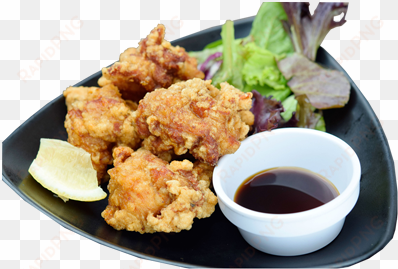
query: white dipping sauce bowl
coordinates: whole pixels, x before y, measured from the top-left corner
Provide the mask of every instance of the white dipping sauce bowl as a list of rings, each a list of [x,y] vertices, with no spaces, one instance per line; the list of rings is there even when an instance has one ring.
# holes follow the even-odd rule
[[[244,140],[237,152],[222,157],[215,168],[213,175],[213,183],[218,199],[221,210],[228,220],[237,226],[242,236],[251,246],[265,253],[282,256],[293,256],[307,254],[323,248],[335,239],[342,229],[345,219],[356,203],[359,195],[361,170],[359,160],[353,149],[343,141],[335,136],[324,132],[302,128],[284,128],[253,135]],[[283,214],[271,214],[258,212],[245,208],[234,202],[235,193],[243,181],[254,174],[263,170],[282,166],[299,167],[307,169],[326,177],[337,187],[340,195],[328,203],[313,209],[297,213]]]

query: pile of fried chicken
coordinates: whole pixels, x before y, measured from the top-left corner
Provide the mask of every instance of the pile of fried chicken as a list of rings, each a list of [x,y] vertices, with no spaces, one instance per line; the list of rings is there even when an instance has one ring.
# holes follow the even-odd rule
[[[68,112],[64,123],[68,134],[68,142],[90,153],[93,166],[96,171],[99,185],[109,180],[108,187],[109,192],[108,207],[101,213],[106,222],[117,230],[125,229],[142,233],[165,232],[177,232],[191,229],[194,218],[207,218],[214,212],[217,198],[210,189],[213,169],[222,155],[234,153],[239,147],[241,142],[247,135],[255,117],[250,111],[252,104],[252,94],[243,92],[226,83],[221,83],[220,89],[212,86],[210,80],[204,81],[204,74],[197,69],[197,60],[188,55],[184,48],[173,46],[164,39],[165,27],[159,24],[147,37],[139,42],[138,48],[130,48],[121,54],[119,61],[108,68],[101,69],[103,76],[98,80],[99,87],[69,87],[64,92]],[[106,170],[113,163],[113,168]]]

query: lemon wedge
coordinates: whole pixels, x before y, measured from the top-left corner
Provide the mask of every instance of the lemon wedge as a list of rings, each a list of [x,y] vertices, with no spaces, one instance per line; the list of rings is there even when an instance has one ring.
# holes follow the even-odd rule
[[[92,165],[90,154],[84,150],[74,146],[65,141],[54,139],[47,139],[41,138],[39,151],[36,157],[33,161],[28,171],[36,181],[40,183],[43,187],[53,192],[66,202],[69,199],[81,201],[95,201],[104,199],[107,195],[98,184],[97,178],[97,174]]]

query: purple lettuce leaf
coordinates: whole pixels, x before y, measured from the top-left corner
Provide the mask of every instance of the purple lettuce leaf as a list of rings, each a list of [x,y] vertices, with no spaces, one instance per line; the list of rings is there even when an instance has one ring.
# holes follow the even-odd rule
[[[257,91],[253,89],[253,105],[251,111],[254,114],[255,118],[251,135],[257,133],[265,131],[269,131],[276,128],[295,127],[318,129],[317,126],[322,117],[322,111],[315,112],[315,108],[311,104],[306,94],[297,96],[296,99],[298,103],[296,112],[293,112],[292,117],[288,121],[284,121],[280,113],[285,112],[281,102],[272,98],[272,96],[264,97]]]
[[[289,34],[296,52],[301,53],[313,61],[315,60],[317,51],[320,45],[330,30],[334,28],[342,25],[346,22],[345,18],[348,7],[348,3],[338,2],[320,2],[315,10],[313,16],[311,15],[308,2],[286,2],[282,4],[284,9],[288,17],[288,21],[283,21],[283,26],[286,32]],[[344,12],[343,18],[337,22],[334,21],[334,17]]]
[[[255,118],[253,126],[253,134],[260,132],[267,131],[277,128],[282,118],[280,114],[284,111],[284,109],[280,101],[273,99],[272,100],[272,96],[267,97],[263,97],[260,93],[253,89],[253,105],[250,111],[254,114]]]
[[[215,53],[210,55],[203,63],[198,66],[199,70],[203,72],[205,75],[205,80],[211,79],[218,70],[219,70],[222,63],[222,60],[220,60],[222,53],[221,52],[217,52]]]
[[[278,128],[293,127],[298,127],[298,125],[299,121],[297,117],[297,113],[293,111],[292,116],[288,121],[283,121],[283,120],[279,123]]]

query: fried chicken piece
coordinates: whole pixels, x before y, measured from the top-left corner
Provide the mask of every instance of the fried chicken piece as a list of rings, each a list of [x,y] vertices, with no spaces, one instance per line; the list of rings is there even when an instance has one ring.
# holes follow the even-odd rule
[[[210,80],[206,81],[197,78],[183,82],[179,82],[166,89],[159,89],[146,95],[144,99],[140,101],[138,108],[135,113],[135,120],[137,131],[141,138],[155,142],[146,143],[144,139],[144,146],[155,154],[169,154],[171,149],[179,156],[189,151],[196,159],[214,166],[222,155],[234,153],[240,147],[240,142],[245,138],[254,119],[253,114],[249,111],[252,105],[252,93],[244,93],[227,83],[221,83],[221,91],[213,86]]]
[[[107,165],[112,164],[112,157],[111,153],[112,147],[111,143],[105,141],[99,138],[95,138],[90,135],[85,126],[81,110],[76,109],[72,109],[68,111],[65,122],[65,127],[67,131],[68,135],[68,142],[75,146],[83,149],[91,155],[91,159],[93,166],[97,173],[98,184],[102,184],[102,179],[106,173]]]
[[[107,68],[102,68],[103,77],[99,78],[98,85],[103,86],[112,83],[120,89],[124,99],[138,101],[143,98],[146,93],[152,91],[157,88],[168,87],[172,84],[179,81],[195,78],[204,78],[204,74],[197,69],[197,62],[195,58],[191,57],[186,53],[185,49],[178,46],[174,47],[168,41],[164,40],[165,32],[165,26],[160,24],[153,29],[147,37],[139,42],[138,48],[130,48],[121,54],[118,62]]]
[[[201,166],[195,165],[187,160],[180,162],[175,160],[169,164],[165,161],[157,157],[147,150],[141,148],[134,152],[130,147],[118,147],[113,150],[114,168],[108,171],[111,177],[108,185],[109,195],[109,204],[101,214],[107,223],[118,230],[136,231],[141,233],[168,232],[178,232],[191,229],[194,217],[203,218],[208,217],[214,212],[217,198],[209,189],[208,170]]]
[[[65,90],[64,94],[68,111],[65,122],[65,127],[68,134],[68,142],[76,146],[84,149],[91,154],[92,163],[97,173],[97,177],[100,183],[106,171],[107,165],[112,164],[112,158],[111,149],[116,144],[124,144],[136,148],[141,142],[134,127],[132,113],[137,106],[131,101],[124,101],[116,86],[110,84],[102,88],[92,87],[70,87]]]
[[[69,87],[65,90],[63,94],[65,98],[65,101],[67,108],[68,111],[74,108],[71,105],[78,101],[82,101],[83,102],[95,99],[95,93],[98,92],[98,87],[87,87],[82,86],[78,87]]]

